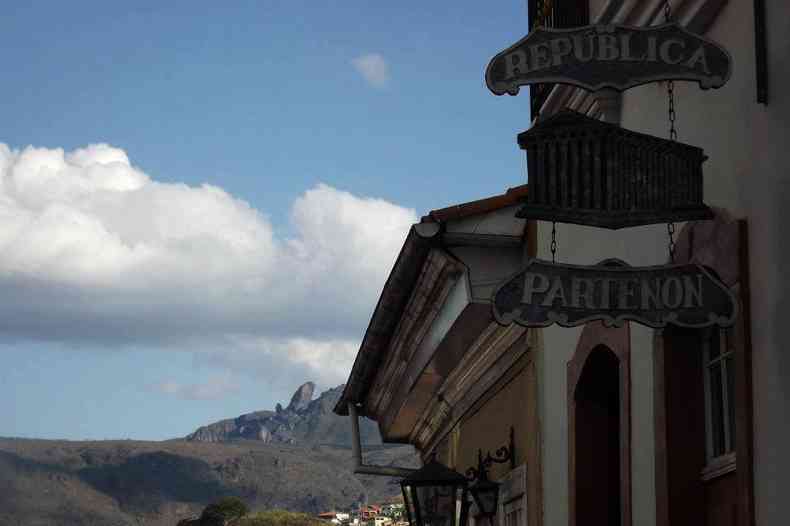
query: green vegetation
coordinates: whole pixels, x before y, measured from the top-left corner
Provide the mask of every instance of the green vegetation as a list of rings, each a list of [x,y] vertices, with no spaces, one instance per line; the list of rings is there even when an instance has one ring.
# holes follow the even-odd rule
[[[277,509],[249,514],[249,509],[242,499],[235,497],[226,497],[207,506],[203,511],[200,517],[196,519],[184,519],[179,522],[177,526],[326,526],[326,523],[307,513],[294,512]]]
[[[239,497],[225,497],[207,506],[203,511],[200,518],[201,525],[210,526],[218,525],[223,526],[244,517],[249,511],[248,507]]]

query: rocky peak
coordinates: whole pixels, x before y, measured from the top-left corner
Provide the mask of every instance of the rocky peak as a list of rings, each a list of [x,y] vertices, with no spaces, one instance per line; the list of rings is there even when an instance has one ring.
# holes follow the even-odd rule
[[[278,403],[273,411],[268,410],[256,411],[200,427],[186,438],[190,440],[208,442],[221,442],[241,439],[261,441],[265,443],[313,445],[318,444],[351,445],[352,439],[350,422],[348,418],[335,415],[332,411],[343,391],[343,385],[325,391],[313,399],[315,392],[315,384],[307,381],[297,389],[286,409]],[[362,418],[360,424],[362,442],[367,445],[381,445],[381,440],[377,425],[372,421]]]
[[[288,411],[297,412],[307,407],[312,400],[315,388],[315,384],[312,382],[306,382],[298,388],[292,397],[287,409]]]

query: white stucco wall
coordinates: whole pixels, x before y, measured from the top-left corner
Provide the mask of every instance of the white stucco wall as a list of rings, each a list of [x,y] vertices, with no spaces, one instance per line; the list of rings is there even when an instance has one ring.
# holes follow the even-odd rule
[[[631,402],[632,406],[631,417],[632,524],[636,526],[654,526],[656,517],[655,482],[655,453],[653,379],[653,354],[652,350],[653,330],[637,324],[631,324]]]
[[[568,524],[568,499],[567,364],[574,353],[582,328],[562,328],[553,326],[543,330],[543,350],[538,361],[541,385],[541,412],[544,483],[544,524]],[[655,522],[653,395],[653,371],[652,330],[631,324],[631,401],[632,405],[631,426],[632,502],[632,524],[652,526]],[[666,225],[652,225],[615,231],[557,223],[558,262],[591,265],[608,258],[618,258],[634,266],[664,264],[668,259]],[[538,257],[550,260],[551,223],[540,222],[538,230]]]
[[[705,201],[710,205],[723,207],[748,220],[753,352],[755,513],[757,526],[784,526],[790,513],[790,499],[784,498],[790,479],[790,335],[781,328],[790,311],[790,250],[790,54],[790,1],[767,0],[769,105],[756,104],[753,21],[753,2],[730,0],[725,6],[706,36],[725,45],[733,56],[733,76],[721,90],[701,91],[696,84],[676,82],[677,127],[680,141],[703,147],[709,159],[705,164]],[[568,485],[567,461],[566,364],[571,357],[581,330],[552,327],[543,332],[544,349],[539,361],[540,370],[544,484],[544,525],[567,524]],[[652,330],[632,325],[631,373],[632,377],[632,428],[633,524],[651,525],[655,522],[652,372]],[[615,231],[557,224],[558,261],[588,265],[615,256],[633,265],[659,264],[667,261],[666,226],[660,225]],[[666,85],[652,84],[627,91],[623,98],[623,127],[664,137],[668,136]],[[538,256],[549,260],[551,223],[539,224]]]

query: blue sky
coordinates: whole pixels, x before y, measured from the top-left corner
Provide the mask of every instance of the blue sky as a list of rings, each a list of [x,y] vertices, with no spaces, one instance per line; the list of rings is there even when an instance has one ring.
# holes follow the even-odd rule
[[[291,2],[133,2],[10,2],[0,23],[2,62],[0,133],[0,337],[0,436],[82,439],[107,438],[161,439],[184,435],[207,422],[273,406],[286,400],[301,382],[315,380],[322,389],[343,383],[382,285],[409,225],[428,210],[492,195],[524,182],[523,163],[514,136],[529,126],[528,96],[495,97],[486,90],[482,76],[488,59],[527,33],[526,2]]]

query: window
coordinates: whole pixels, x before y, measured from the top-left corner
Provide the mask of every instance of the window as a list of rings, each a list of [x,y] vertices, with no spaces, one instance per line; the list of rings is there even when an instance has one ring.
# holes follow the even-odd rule
[[[503,526],[522,526],[526,524],[525,520],[524,509],[520,500],[519,501],[511,502],[503,505]]]
[[[527,522],[526,465],[522,464],[510,472],[501,482],[498,516],[499,520],[498,522],[499,526],[527,526]]]
[[[734,461],[735,439],[735,371],[732,329],[714,329],[707,330],[703,337],[703,367],[705,395],[706,439],[706,456],[708,465],[721,463],[726,460]]]

